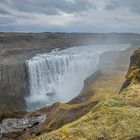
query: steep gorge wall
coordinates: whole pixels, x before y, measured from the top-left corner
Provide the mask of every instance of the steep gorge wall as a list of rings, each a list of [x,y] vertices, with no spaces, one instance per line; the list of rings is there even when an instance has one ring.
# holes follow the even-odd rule
[[[27,89],[26,84],[27,84],[26,79],[26,69],[25,64],[21,63],[17,64],[11,64],[7,65],[7,64],[0,65],[0,99],[0,111],[7,111],[11,110],[12,111],[21,110],[19,109],[24,110],[26,108],[26,104],[24,98],[26,92],[25,90]]]

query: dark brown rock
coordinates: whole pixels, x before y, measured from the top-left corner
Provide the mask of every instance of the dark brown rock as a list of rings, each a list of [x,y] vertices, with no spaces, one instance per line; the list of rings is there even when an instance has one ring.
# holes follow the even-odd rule
[[[130,139],[131,140],[140,140],[140,136],[137,136]]]
[[[133,81],[133,85],[134,84],[140,83],[140,48],[136,50],[135,50],[133,54],[130,59],[130,64],[128,72],[126,76],[126,79],[120,90],[120,92],[127,88]]]

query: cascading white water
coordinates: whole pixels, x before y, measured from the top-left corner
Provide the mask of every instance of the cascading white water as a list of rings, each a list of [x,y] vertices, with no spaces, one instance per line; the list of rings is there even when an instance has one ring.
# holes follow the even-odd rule
[[[43,54],[39,54],[28,60],[26,62],[28,70],[29,80],[30,92],[30,96],[26,98],[27,103],[30,110],[32,109],[36,109],[44,106],[49,105],[55,102],[66,102],[70,100],[74,97],[78,95],[83,87],[84,83],[84,80],[94,72],[96,67],[98,63],[100,54],[106,51],[115,50],[119,50],[127,48],[130,45],[125,45],[119,44],[117,45],[107,45],[85,46],[81,46],[73,47],[61,50],[53,50],[52,52]]]

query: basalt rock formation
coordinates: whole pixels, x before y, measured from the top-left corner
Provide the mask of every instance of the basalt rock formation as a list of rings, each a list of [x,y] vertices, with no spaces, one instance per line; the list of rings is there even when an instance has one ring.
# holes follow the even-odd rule
[[[26,75],[25,69],[26,71],[25,65],[23,63],[20,63],[16,64],[4,64],[0,65],[0,99],[0,111],[2,112],[6,111],[21,110],[19,109],[25,110],[26,106],[26,104],[24,98],[26,92],[25,91],[26,87],[26,83],[23,81],[26,81]]]

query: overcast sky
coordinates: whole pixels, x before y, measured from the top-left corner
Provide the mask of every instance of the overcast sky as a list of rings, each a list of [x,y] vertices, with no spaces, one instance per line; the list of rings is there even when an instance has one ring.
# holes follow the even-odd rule
[[[56,32],[54,31],[67,32],[136,32],[140,33],[140,0],[0,0],[0,31],[19,31],[24,32],[22,31],[29,32],[45,32],[49,31]]]

